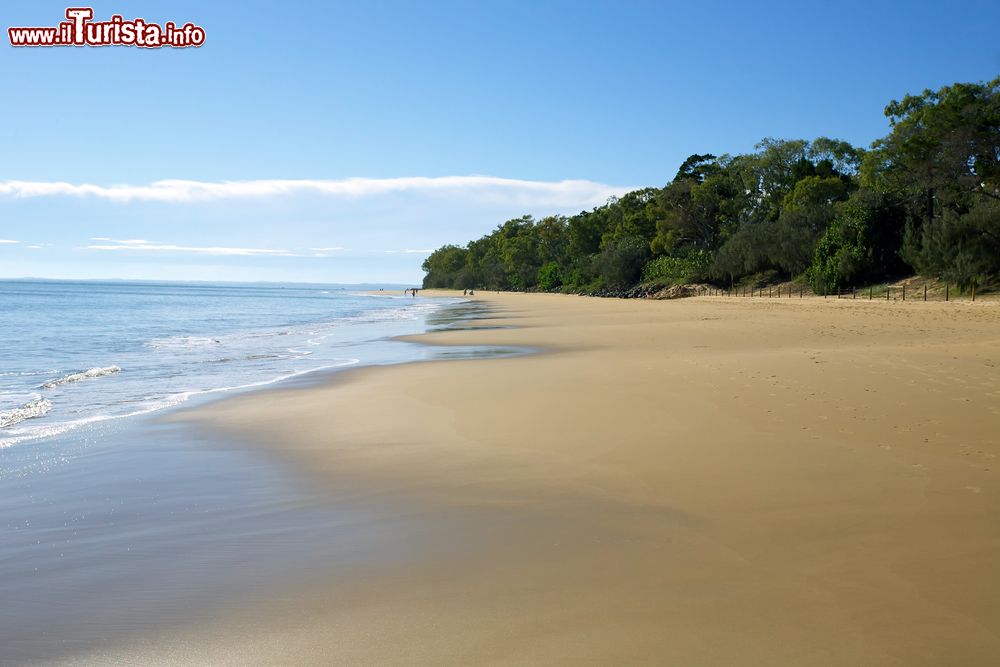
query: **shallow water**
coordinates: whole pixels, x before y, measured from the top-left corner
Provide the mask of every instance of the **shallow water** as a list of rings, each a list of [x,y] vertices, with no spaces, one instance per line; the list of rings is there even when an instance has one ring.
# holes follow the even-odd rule
[[[0,281],[0,448],[51,436],[94,423],[144,414],[176,406],[198,396],[269,384],[305,373],[351,365],[403,360],[408,352],[401,346],[384,346],[386,337],[422,330],[423,318],[455,300],[427,299],[358,294],[335,286],[130,283],[126,282]]]
[[[177,424],[113,422],[99,433],[80,432],[27,447],[13,447],[1,452],[0,530],[4,533],[0,556],[0,664],[50,660],[58,656],[110,646],[123,638],[189,620],[193,613],[209,613],[215,605],[254,593],[282,572],[300,570],[320,560],[344,562],[371,553],[377,524],[344,499],[317,492],[261,455]]]

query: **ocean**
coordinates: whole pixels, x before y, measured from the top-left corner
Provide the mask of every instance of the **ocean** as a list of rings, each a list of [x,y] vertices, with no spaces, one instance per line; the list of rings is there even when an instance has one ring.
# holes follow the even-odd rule
[[[385,296],[371,296],[335,286],[130,283],[122,282],[0,281],[0,449],[79,428],[166,409],[197,397],[270,384],[306,373],[364,363],[381,363],[403,359],[402,346],[382,345],[387,337],[417,331],[422,317],[445,305],[441,301],[404,297],[398,288]]]
[[[316,488],[258,448],[159,417],[173,410],[270,385],[317,381],[348,367],[486,354],[491,350],[453,349],[396,341],[394,337],[457,324],[475,315],[476,307],[459,299],[404,298],[398,288],[373,296],[335,285],[254,285],[0,280],[0,600],[0,664],[55,663],[93,655],[127,641],[211,614],[214,608],[261,592],[286,573],[336,567],[356,559],[389,558],[400,549],[387,544],[402,529],[380,518],[357,493]]]

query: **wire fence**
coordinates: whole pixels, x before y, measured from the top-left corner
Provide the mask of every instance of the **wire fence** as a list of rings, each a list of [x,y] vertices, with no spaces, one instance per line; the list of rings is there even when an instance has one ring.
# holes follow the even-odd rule
[[[841,288],[831,292],[818,294],[802,285],[734,286],[728,288],[702,287],[698,288],[697,296],[717,296],[766,299],[783,298],[830,298],[856,300],[915,301],[968,301],[975,302],[977,298],[977,288],[973,285],[969,291],[963,292],[947,282],[944,286],[936,285],[932,288],[927,284],[919,285],[893,285]]]

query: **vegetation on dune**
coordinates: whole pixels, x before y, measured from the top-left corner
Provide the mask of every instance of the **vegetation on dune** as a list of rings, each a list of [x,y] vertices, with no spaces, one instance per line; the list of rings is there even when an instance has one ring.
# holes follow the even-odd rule
[[[747,155],[691,155],[665,187],[640,189],[572,217],[552,216],[538,221],[527,215],[501,224],[491,233],[462,247],[449,244],[433,252],[424,263],[424,287],[593,292],[628,289],[637,285],[673,285],[697,282],[731,285],[762,274],[777,280],[804,278],[818,293],[914,273],[945,279],[966,287],[1000,280],[1000,77],[988,83],[960,83],[891,102],[885,109],[892,131],[866,150],[835,139],[795,140],[764,139]]]

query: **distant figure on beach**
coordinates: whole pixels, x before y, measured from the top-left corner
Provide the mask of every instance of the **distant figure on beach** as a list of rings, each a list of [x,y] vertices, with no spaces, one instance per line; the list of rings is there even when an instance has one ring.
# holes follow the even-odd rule
[[[411,297],[414,298],[415,298],[417,292],[417,288],[413,288],[409,291],[411,291]]]
[[[466,296],[468,291],[467,289],[463,289],[463,296]]]
[[[470,289],[468,293],[469,297],[470,296],[474,295],[474,290]]]

